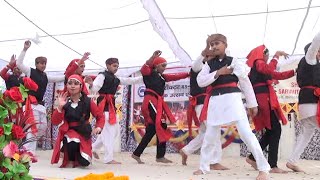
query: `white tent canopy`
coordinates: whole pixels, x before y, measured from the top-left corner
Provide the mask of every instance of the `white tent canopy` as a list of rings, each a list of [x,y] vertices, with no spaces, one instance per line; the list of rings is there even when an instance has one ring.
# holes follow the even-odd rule
[[[98,0],[94,1],[82,0],[58,0],[54,1],[32,0],[27,1],[17,0],[0,1],[1,30],[0,37],[0,58],[9,60],[11,54],[19,54],[23,46],[23,41],[28,38],[33,38],[38,32],[41,42],[38,46],[33,43],[27,54],[25,61],[28,65],[33,66],[35,57],[45,55],[48,59],[47,70],[56,71],[64,71],[69,62],[73,59],[82,57],[77,53],[91,52],[90,59],[103,66],[106,59],[110,57],[117,57],[120,61],[120,67],[129,67],[140,66],[150,57],[154,50],[159,49],[163,51],[163,56],[170,62],[178,61],[166,42],[154,31],[149,19],[149,15],[139,0]],[[244,58],[251,49],[265,43],[272,53],[278,50],[283,50],[291,54],[303,54],[303,47],[310,42],[315,34],[320,31],[320,0],[312,0],[309,9],[308,7],[310,0],[226,0],[222,1],[214,0],[176,0],[172,1],[164,0],[158,0],[157,3],[182,48],[194,59],[200,54],[205,45],[205,41],[208,34],[221,33],[228,37],[228,49],[232,56]],[[86,69],[96,69],[101,67],[89,61],[86,65]],[[296,39],[298,43],[294,51]],[[71,48],[70,49],[59,42],[61,42]],[[46,33],[53,35],[49,37]],[[301,32],[298,38],[300,28]]]

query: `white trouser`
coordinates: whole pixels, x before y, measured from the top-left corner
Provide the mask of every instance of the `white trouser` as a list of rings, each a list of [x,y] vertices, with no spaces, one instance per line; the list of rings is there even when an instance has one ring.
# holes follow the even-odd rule
[[[33,113],[35,120],[36,123],[39,123],[35,126],[37,126],[38,131],[35,135],[31,133],[31,129],[29,129],[26,138],[28,138],[26,139],[38,137],[36,138],[45,137],[46,137],[47,125],[47,120],[46,109],[43,105],[37,104],[39,105],[34,105],[32,104]],[[37,141],[35,140],[24,145],[25,148],[35,154],[35,153],[37,146]]]
[[[301,128],[301,133],[296,139],[295,146],[294,144],[293,150],[289,158],[288,162],[294,164],[296,164],[299,160],[301,155],[304,151],[313,136],[316,129],[320,130],[320,128],[319,128],[316,116],[312,116],[304,119],[301,119],[300,122],[302,129]]]
[[[185,154],[189,155],[201,148],[206,130],[206,121],[204,121],[204,122],[200,124],[199,130],[199,134],[182,149]],[[210,164],[215,164],[221,161],[221,157],[222,149],[221,145],[219,146],[215,146],[216,148],[214,151],[214,153],[212,161],[211,160]],[[200,116],[203,105],[197,105],[195,108],[195,110],[198,118]],[[219,142],[221,137],[221,135],[219,138]]]
[[[270,170],[270,166],[267,161],[263,154],[262,150],[256,137],[252,131],[250,127],[249,123],[247,119],[243,119],[235,122],[238,131],[240,136],[243,141],[248,147],[249,149],[252,153],[256,161],[259,172],[260,171],[268,172]],[[221,146],[220,137],[221,135],[220,126],[208,126],[207,124],[207,127],[203,143],[201,148],[200,169],[204,174],[210,171],[210,165],[211,161],[214,157],[214,152],[218,147],[216,146]],[[219,154],[219,159],[221,159],[222,153]]]
[[[107,163],[113,160],[114,160],[113,157],[114,147],[115,139],[118,133],[119,133],[118,130],[119,123],[118,122],[115,124],[111,125],[109,122],[109,112],[105,112],[105,124],[101,133],[97,138],[95,142],[93,143],[92,147],[95,152],[101,148],[103,145],[104,149],[104,160],[103,158],[104,163]]]

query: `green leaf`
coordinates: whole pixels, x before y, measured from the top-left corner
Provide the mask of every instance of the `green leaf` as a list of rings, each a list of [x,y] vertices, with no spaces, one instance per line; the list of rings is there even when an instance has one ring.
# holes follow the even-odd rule
[[[0,179],[3,179],[4,175],[0,170]]]
[[[29,172],[28,171],[24,165],[20,163],[18,163],[18,162],[14,160],[13,163],[13,171],[11,172],[15,173],[13,174],[20,173],[18,174],[23,173]]]
[[[12,109],[11,112],[14,116],[16,113],[16,109]]]
[[[13,169],[13,165],[12,167],[10,158],[5,158],[5,159],[2,164],[2,165],[10,171],[14,170]]]
[[[8,116],[8,110],[4,107],[1,105],[0,106],[0,119],[2,120]],[[3,121],[0,123],[3,124]]]
[[[12,179],[13,173],[9,171],[5,173],[5,177],[8,179]]]
[[[18,107],[17,102],[13,101],[9,99],[4,100],[3,102],[7,108],[8,109],[12,112],[13,111],[15,111]]]
[[[5,141],[5,136],[3,135],[1,136],[0,137],[0,143]]]
[[[32,176],[28,174],[22,174],[24,175],[19,178],[22,180],[33,180]]]
[[[15,175],[18,171],[18,167],[17,169],[18,164],[17,161],[14,160],[13,163],[13,167],[12,171]]]
[[[3,125],[4,130],[4,134],[6,135],[10,135],[11,133],[12,128],[13,124],[14,123],[8,123]]]
[[[21,84],[20,84],[19,88],[20,92],[22,95],[22,96],[24,99],[27,98],[28,94],[27,92],[30,91],[26,88],[25,87],[25,86]]]
[[[21,174],[14,174],[13,177],[14,180],[21,180],[20,175]]]
[[[1,137],[0,135],[0,149],[3,149],[8,143],[8,141],[6,141],[5,136],[6,135],[2,135]],[[0,177],[0,179],[1,179],[1,178]]]

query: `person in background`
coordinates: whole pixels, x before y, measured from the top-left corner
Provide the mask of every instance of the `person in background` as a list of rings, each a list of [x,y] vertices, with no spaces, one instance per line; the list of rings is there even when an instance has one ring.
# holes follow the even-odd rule
[[[170,81],[174,81],[186,78],[189,76],[189,73],[182,73],[168,74],[164,73],[167,65],[167,61],[164,58],[160,57],[162,51],[156,50],[147,62],[141,67],[141,73],[143,77],[143,81],[146,87],[146,88],[142,105],[142,114],[145,119],[146,132],[138,146],[133,153],[131,157],[136,160],[140,164],[144,163],[140,158],[141,155],[155,134],[157,137],[157,150],[156,161],[162,163],[172,163],[172,161],[164,157],[166,150],[166,143],[170,138],[172,136],[171,131],[167,128],[166,119],[168,119],[171,123],[175,122],[174,116],[172,114],[168,106],[164,101],[164,97],[165,83]]]
[[[105,116],[106,122],[103,129],[102,133],[98,136],[96,141],[93,144],[93,156],[99,160],[99,157],[97,152],[103,145],[104,149],[104,158],[103,162],[107,164],[120,164],[120,162],[114,160],[113,151],[114,153],[114,144],[117,133],[118,135],[119,124],[117,121],[115,102],[115,95],[117,91],[120,84],[125,85],[130,85],[140,83],[142,83],[142,76],[138,77],[129,77],[127,78],[123,77],[119,77],[115,75],[118,70],[119,66],[119,62],[117,58],[108,58],[105,62],[107,70],[100,72],[93,82],[91,90],[93,93],[98,92],[99,96],[97,100],[98,105],[101,111],[103,111]]]
[[[35,64],[36,68],[32,68],[25,65],[23,61],[27,51],[31,47],[31,43],[29,40],[24,42],[24,47],[17,60],[17,66],[26,76],[31,78],[38,86],[38,90],[31,90],[28,92],[32,109],[32,113],[34,117],[37,124],[38,133],[34,134],[30,133],[27,134],[27,139],[33,139],[35,140],[27,144],[24,146],[34,154],[37,146],[37,140],[38,138],[46,135],[47,125],[47,115],[46,110],[43,99],[46,89],[48,82],[59,82],[64,80],[64,76],[56,76],[46,75],[45,71],[47,63],[47,58],[42,56],[37,57],[35,60]]]
[[[255,126],[255,131],[261,131],[265,130],[259,142],[263,151],[268,147],[268,162],[271,167],[270,173],[286,173],[288,172],[279,168],[277,163],[278,159],[279,143],[281,135],[281,125],[279,121],[281,121],[283,125],[287,125],[287,120],[283,114],[282,110],[278,101],[276,93],[273,87],[274,83],[272,82],[275,80],[282,80],[290,78],[295,75],[295,71],[291,70],[283,72],[277,72],[276,69],[278,61],[280,56],[288,57],[286,53],[282,51],[277,51],[270,62],[271,63],[267,63],[269,56],[269,51],[265,45],[261,45],[251,50],[247,57],[247,63],[251,70],[249,74],[249,77],[255,93],[259,108],[257,116],[253,117],[253,121]],[[255,168],[256,168],[256,163],[252,153],[247,157],[247,162]]]
[[[313,38],[312,43],[307,44],[304,49],[306,55],[300,61],[298,65],[297,72],[297,82],[300,88],[299,97],[299,105],[300,123],[302,128],[302,132],[297,138],[295,145],[286,165],[290,169],[296,172],[305,172],[297,164],[299,160],[301,155],[304,151],[313,136],[316,129],[320,130],[320,109],[319,105],[320,87],[320,62],[319,64],[320,56],[320,32]]]

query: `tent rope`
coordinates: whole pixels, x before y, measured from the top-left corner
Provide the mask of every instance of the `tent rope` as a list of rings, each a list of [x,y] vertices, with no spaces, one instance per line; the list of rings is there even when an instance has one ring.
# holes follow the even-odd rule
[[[306,20],[309,13],[310,8],[312,1],[313,0],[310,0],[308,6],[305,16],[303,20],[299,31],[297,35],[293,50],[291,54],[293,55],[297,45],[301,32],[304,26],[304,24]]]
[[[265,21],[265,26],[264,33],[263,44],[265,44],[265,40],[267,27],[268,20],[268,16],[269,12],[268,14],[269,10],[268,5],[268,0],[266,0],[267,2],[267,10],[266,8],[267,11]]]
[[[81,56],[82,56],[84,55],[80,53],[74,49],[64,43],[51,35],[46,31],[33,22],[32,20],[25,16],[25,15],[12,5],[6,0],[4,0],[7,4],[21,15],[31,23],[43,32],[49,37],[50,37],[70,50]],[[101,65],[90,59],[87,60],[89,60],[95,64],[101,67],[105,68],[105,67]]]

